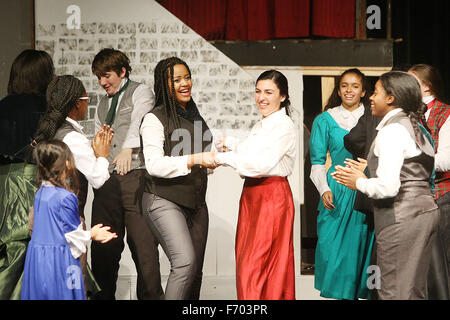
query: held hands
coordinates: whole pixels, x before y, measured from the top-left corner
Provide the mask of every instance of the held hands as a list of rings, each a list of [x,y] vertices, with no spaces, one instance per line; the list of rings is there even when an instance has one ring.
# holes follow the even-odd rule
[[[110,150],[111,142],[114,135],[113,130],[110,126],[104,124],[102,128],[96,135],[92,144],[92,147],[94,151],[95,156],[98,157],[102,157],[107,158],[109,154]]]
[[[363,172],[367,165],[367,161],[358,157],[359,161],[355,161],[350,159],[346,159],[345,163],[346,167],[341,166],[339,165],[335,166],[336,171],[330,174],[338,183],[343,185],[347,187],[352,190],[356,190],[356,181],[360,178],[368,179]]]
[[[91,235],[91,239],[99,242],[104,243],[108,242],[113,239],[118,237],[116,233],[112,233],[109,231],[111,227],[107,226],[103,226],[102,224],[98,224],[94,226],[93,226],[90,231]]]
[[[118,174],[122,175],[122,176],[127,174],[131,169],[132,148],[125,148],[115,157],[112,163],[116,165],[116,170]]]
[[[217,161],[215,152],[206,152],[202,153],[198,153],[189,155],[188,160],[188,166],[189,170],[192,166],[198,165],[209,168],[210,169],[214,169],[220,165]]]

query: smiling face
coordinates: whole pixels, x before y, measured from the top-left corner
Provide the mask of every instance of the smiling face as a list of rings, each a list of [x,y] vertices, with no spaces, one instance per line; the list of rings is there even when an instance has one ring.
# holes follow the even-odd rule
[[[286,96],[280,94],[280,91],[274,81],[270,80],[260,80],[256,83],[255,94],[255,101],[258,108],[263,117],[264,118],[277,111],[280,110],[281,104],[286,98]]]
[[[342,105],[347,109],[351,109],[356,108],[360,105],[360,101],[363,96],[367,93],[363,90],[363,86],[361,78],[357,74],[351,73],[346,73],[341,79],[338,90],[338,94],[342,101]]]
[[[191,95],[192,83],[191,76],[188,70],[185,65],[181,64],[177,64],[173,66],[173,74],[174,72],[173,79],[174,83],[175,99],[179,105],[185,108],[187,103],[191,100]],[[170,80],[169,78],[169,87],[172,91]]]
[[[390,105],[394,102],[394,98],[392,95],[388,95],[385,90],[380,80],[378,80],[375,85],[375,89],[374,92],[370,98],[372,115],[380,118],[384,117],[387,113],[396,108]]]
[[[119,91],[120,86],[122,79],[124,79],[126,73],[126,69],[122,66],[122,71],[119,75],[114,71],[109,71],[103,74],[99,75],[97,75],[98,82],[101,87],[105,90],[108,95],[113,95],[117,92]]]

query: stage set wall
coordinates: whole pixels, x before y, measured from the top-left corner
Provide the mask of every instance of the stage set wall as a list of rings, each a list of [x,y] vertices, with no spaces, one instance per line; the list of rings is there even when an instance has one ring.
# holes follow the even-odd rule
[[[193,96],[202,115],[215,134],[233,135],[244,138],[260,116],[254,101],[255,78],[264,70],[275,68],[284,73],[288,79],[294,120],[297,131],[297,159],[293,174],[289,178],[295,203],[294,244],[297,299],[313,299],[320,298],[317,291],[313,289],[313,276],[300,274],[300,206],[303,202],[303,82],[301,69],[278,66],[239,66],[155,1],[141,0],[122,1],[118,0],[35,0],[35,17],[36,49],[45,50],[53,57],[57,74],[71,74],[81,79],[92,99],[86,118],[82,123],[86,134],[92,138],[94,134],[94,116],[97,103],[104,92],[91,71],[91,63],[96,53],[104,47],[113,47],[125,52],[131,60],[132,72],[129,78],[153,86],[153,70],[158,60],[171,56],[179,56],[191,67],[193,83]],[[234,249],[239,200],[244,180],[231,168],[219,167],[209,177],[207,200],[210,216],[209,233],[203,270],[204,278],[200,299],[236,299]],[[127,245],[120,263],[117,299],[136,299],[136,271]],[[79,7],[80,27],[70,30],[67,23],[73,12],[67,10],[72,4]],[[163,288],[171,266],[161,248],[160,254]],[[88,226],[90,225],[92,193],[90,188],[85,212]]]

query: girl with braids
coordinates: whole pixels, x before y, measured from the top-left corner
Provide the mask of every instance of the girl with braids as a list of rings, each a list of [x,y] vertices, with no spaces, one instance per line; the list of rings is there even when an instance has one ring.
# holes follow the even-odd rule
[[[74,159],[70,150],[65,143],[57,140],[50,140],[38,144],[35,148],[35,158],[38,166],[37,183],[40,187],[35,196],[34,203],[35,212],[34,217],[34,230],[27,250],[21,295],[21,300],[82,300],[86,299],[79,258],[90,239],[105,243],[118,236],[114,233],[109,232],[110,227],[96,225],[89,231],[82,230],[78,209],[78,200],[76,194],[78,190],[78,182]]]
[[[341,74],[323,112],[316,117],[313,123],[310,141],[311,172],[310,177],[319,192],[321,199],[318,206],[317,229],[318,238],[315,257],[315,288],[320,291],[321,296],[328,298],[353,300],[358,298],[369,299],[370,295],[366,284],[368,277],[366,270],[369,265],[374,241],[374,233],[370,217],[354,208],[356,192],[338,184],[331,177],[335,165],[344,165],[346,159],[353,157],[344,145],[344,137],[355,127],[368,105],[366,94],[367,88],[364,74],[358,69],[349,69]],[[333,165],[327,170],[325,166],[328,151]]]
[[[202,272],[208,229],[208,211],[205,200],[207,181],[207,167],[214,167],[214,154],[210,152],[212,136],[206,123],[200,114],[191,96],[192,83],[190,70],[186,63],[178,58],[172,57],[160,61],[155,67],[154,76],[155,107],[144,118],[140,129],[146,168],[148,173],[142,201],[143,211],[152,232],[159,241],[171,264],[171,269],[165,292],[165,299],[199,299],[202,277]]]
[[[426,104],[427,108],[425,115],[426,123],[430,129],[435,148],[435,172],[436,170],[434,194],[440,213],[440,217],[436,240],[432,249],[430,270],[427,284],[428,286],[428,299],[433,300],[450,300],[450,189],[450,119],[450,106],[443,102],[444,96],[442,81],[439,72],[435,67],[424,64],[418,64],[412,66],[407,72],[411,74],[418,80],[422,94],[422,101]]]
[[[38,129],[35,136],[34,143],[38,143],[45,140],[56,139],[66,143],[74,156],[75,166],[78,171],[80,186],[77,194],[78,200],[80,218],[84,229],[86,230],[84,212],[88,190],[88,183],[90,183],[95,190],[101,187],[110,177],[108,170],[109,163],[107,159],[109,154],[111,142],[113,135],[111,128],[105,125],[97,134],[92,144],[83,132],[83,128],[78,121],[84,120],[88,107],[88,99],[85,88],[80,80],[70,75],[56,76],[49,84],[47,91],[47,111],[41,119]],[[87,263],[87,251],[81,255],[80,259],[85,280],[88,272]],[[94,286],[87,288],[88,293],[99,290]]]
[[[425,108],[423,103],[419,84],[413,76],[404,72],[392,71],[382,75],[376,83],[374,94],[370,97],[373,115],[382,118],[377,128],[378,133],[371,147],[367,161],[369,171],[372,178],[368,179],[360,169],[350,164],[345,167],[337,166],[333,178],[339,183],[353,190],[359,190],[373,199],[375,228],[377,247],[377,265],[381,274],[378,291],[379,299],[426,299],[427,294],[426,287],[427,273],[430,265],[431,249],[435,239],[439,213],[431,189],[431,178],[434,167],[434,149],[427,136],[421,129],[419,121],[423,120]]]

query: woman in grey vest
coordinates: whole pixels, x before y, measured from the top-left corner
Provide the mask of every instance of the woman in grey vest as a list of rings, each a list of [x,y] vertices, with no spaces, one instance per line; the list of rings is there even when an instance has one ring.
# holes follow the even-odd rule
[[[213,153],[201,153],[211,149],[212,136],[206,123],[199,113],[191,94],[192,83],[190,70],[186,63],[178,58],[172,57],[160,61],[155,68],[154,92],[156,101],[155,106],[144,118],[140,129],[146,168],[148,173],[142,201],[143,212],[147,217],[148,224],[161,245],[171,264],[171,269],[165,292],[165,300],[199,299],[202,276],[202,270],[208,230],[208,212],[205,200],[207,181],[207,169],[197,165],[212,166]]]
[[[383,118],[377,127],[378,133],[370,149],[367,161],[370,174],[373,178],[367,179],[359,165],[338,166],[334,178],[340,183],[354,190],[359,190],[374,199],[374,217],[377,247],[377,267],[375,267],[375,281],[367,284],[377,286],[380,299],[427,299],[426,281],[431,257],[431,249],[435,238],[439,214],[431,188],[431,181],[434,165],[434,150],[428,132],[420,129],[420,121],[425,124],[424,117],[425,105],[423,104],[419,85],[414,77],[404,72],[392,71],[382,75],[376,84],[374,93],[371,97],[372,115]],[[381,275],[381,279],[377,279]]]

